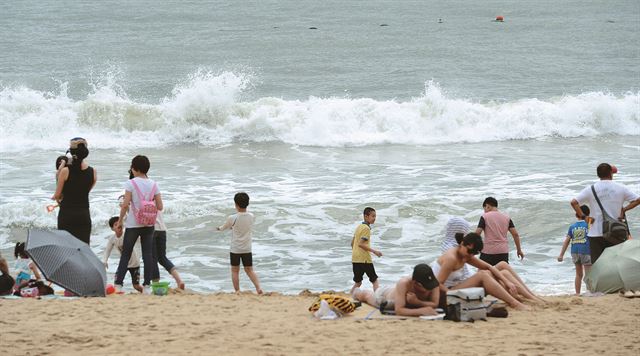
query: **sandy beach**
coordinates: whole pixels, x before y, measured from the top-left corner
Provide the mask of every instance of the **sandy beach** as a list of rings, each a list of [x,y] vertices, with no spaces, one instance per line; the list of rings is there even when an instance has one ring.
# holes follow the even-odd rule
[[[0,356],[27,355],[221,355],[389,355],[640,356],[640,297],[573,295],[574,291],[640,290],[640,102],[640,0],[586,1],[312,1],[39,1],[12,1],[1,7],[0,54],[0,256],[8,260],[2,274],[54,283],[55,292],[102,295],[106,283],[123,284],[127,293],[95,297],[0,298]],[[308,310],[323,290],[348,292],[366,268],[362,289],[395,285],[423,262],[439,269],[417,274],[423,287],[434,281],[452,287],[477,271],[460,269],[476,251],[507,261],[528,290],[548,300],[526,312],[509,309],[509,316],[471,323],[386,316],[367,304],[336,320],[317,320]],[[604,247],[602,214],[626,218],[633,243],[607,248],[597,264],[596,257]],[[117,271],[121,260],[139,266],[141,285],[154,279],[185,287],[163,296],[128,293],[137,279],[136,269]],[[482,235],[469,237],[455,255],[446,253],[457,232],[472,233],[480,227]],[[87,245],[62,248],[75,238],[39,232],[64,229]],[[490,293],[508,299],[486,276],[481,285]],[[126,237],[115,240],[114,217],[125,225]],[[250,266],[256,274],[231,267],[241,252],[243,269]],[[594,219],[588,230],[580,222],[585,214]],[[576,268],[594,266],[584,280]],[[376,211],[375,219],[363,215],[368,206]],[[128,261],[132,248],[142,261]],[[510,275],[503,275],[502,284],[511,288]],[[237,219],[245,208],[253,217]],[[56,160],[61,155],[68,160],[63,168]],[[153,198],[156,209],[142,201]]]
[[[467,323],[384,318],[376,311],[371,320],[363,320],[373,309],[365,305],[352,314],[337,320],[315,320],[307,310],[316,297],[308,294],[293,296],[274,294],[259,296],[252,294],[212,294],[206,295],[183,293],[163,297],[142,295],[111,295],[105,298],[53,299],[0,299],[0,349],[8,351],[7,355],[59,355],[82,354],[109,355],[150,354],[261,355],[328,354],[407,355],[430,354],[465,355],[636,355],[640,354],[640,298],[628,299],[613,295],[598,297],[548,297],[549,306],[529,312],[511,311],[506,319],[491,318],[486,322]]]

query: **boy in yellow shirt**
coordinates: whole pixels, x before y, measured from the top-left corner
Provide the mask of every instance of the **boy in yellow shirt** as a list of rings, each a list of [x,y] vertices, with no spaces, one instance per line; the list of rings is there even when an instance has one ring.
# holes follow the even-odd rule
[[[374,291],[379,288],[378,278],[373,265],[371,254],[372,253],[381,258],[382,253],[370,247],[371,231],[370,225],[374,223],[376,219],[376,210],[370,207],[366,207],[363,213],[364,217],[364,221],[357,227],[351,242],[352,252],[352,262],[354,275],[353,279],[355,283],[351,290],[351,294],[362,285],[363,275],[366,274],[373,286]]]

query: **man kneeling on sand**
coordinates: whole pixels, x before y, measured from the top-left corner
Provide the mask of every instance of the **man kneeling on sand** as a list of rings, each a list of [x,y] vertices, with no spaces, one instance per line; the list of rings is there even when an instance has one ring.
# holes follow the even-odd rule
[[[354,299],[364,302],[376,308],[380,308],[382,304],[385,309],[394,310],[396,315],[409,316],[436,315],[435,308],[438,306],[440,297],[439,287],[439,283],[430,267],[425,264],[419,264],[414,267],[412,276],[403,277],[393,286],[381,286],[375,292],[358,288],[353,291],[352,295]]]

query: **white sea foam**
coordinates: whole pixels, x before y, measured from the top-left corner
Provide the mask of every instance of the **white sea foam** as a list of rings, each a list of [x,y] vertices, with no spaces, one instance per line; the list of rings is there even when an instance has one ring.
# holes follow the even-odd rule
[[[505,103],[485,102],[449,97],[437,84],[428,83],[423,94],[409,101],[310,97],[305,100],[289,100],[267,97],[251,101],[242,101],[245,91],[252,86],[250,76],[228,72],[219,73],[198,72],[182,84],[176,85],[171,95],[154,103],[145,103],[130,99],[112,76],[95,84],[93,91],[80,100],[69,98],[67,85],[63,83],[57,93],[43,92],[23,87],[3,87],[0,92],[0,127],[3,139],[0,143],[0,152],[13,152],[26,144],[43,149],[65,147],[69,137],[78,135],[87,136],[93,148],[160,147],[187,142],[202,145],[219,145],[237,142],[281,142],[298,145],[337,147],[388,144],[429,145],[458,142],[478,142],[551,137],[590,137],[613,134],[640,135],[640,92],[617,96],[601,92],[591,92],[545,100],[530,98]]]
[[[0,92],[1,153],[12,152],[28,145],[46,150],[30,152],[27,159],[20,154],[4,154],[0,166],[0,250],[6,257],[16,241],[25,240],[27,228],[56,228],[56,215],[45,211],[54,189],[52,149],[66,148],[68,138],[78,134],[88,137],[92,148],[105,148],[91,155],[91,164],[99,171],[99,182],[91,193],[92,249],[102,255],[110,231],[105,221],[118,212],[117,201],[130,157],[141,147],[151,147],[152,175],[160,181],[165,207],[165,220],[169,228],[168,253],[190,287],[204,291],[231,290],[228,268],[229,233],[213,232],[233,210],[232,195],[241,189],[250,192],[256,220],[254,243],[255,261],[265,288],[292,293],[304,288],[345,290],[351,286],[350,241],[364,205],[372,204],[379,211],[372,239],[385,256],[374,259],[382,283],[392,283],[420,262],[431,262],[438,254],[443,227],[450,216],[463,216],[473,223],[479,218],[481,200],[488,195],[497,196],[520,230],[527,258],[512,265],[537,292],[556,293],[572,291],[573,264],[558,264],[555,258],[572,217],[567,201],[594,179],[593,167],[601,160],[614,161],[621,171],[616,179],[638,192],[638,136],[612,140],[599,137],[614,134],[639,134],[638,93],[616,96],[595,92],[544,101],[528,99],[504,103],[483,103],[449,97],[436,84],[429,84],[422,96],[406,102],[340,98],[311,98],[301,101],[266,98],[242,102],[252,78],[231,73],[198,73],[175,89],[172,95],[155,103],[139,103],[127,96],[114,78],[98,81],[92,93],[82,100],[71,100],[64,85],[54,95],[25,88],[3,88]],[[448,144],[454,142],[494,140],[493,144]],[[178,147],[179,142],[192,142],[202,147]],[[111,272],[118,260],[115,253],[109,262]],[[571,140],[551,138],[576,136],[588,137]],[[252,288],[245,277],[241,288]],[[637,222],[632,221],[632,231],[638,231]],[[382,146],[385,142],[404,145]],[[162,279],[171,278],[162,270]]]

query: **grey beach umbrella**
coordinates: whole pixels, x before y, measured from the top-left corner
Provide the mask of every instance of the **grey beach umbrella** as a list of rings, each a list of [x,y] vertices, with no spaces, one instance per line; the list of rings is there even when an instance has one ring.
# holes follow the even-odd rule
[[[68,232],[63,230],[44,230],[30,229],[28,235],[25,250],[44,275],[46,279],[80,296],[105,296],[106,272],[104,265],[93,252],[88,245],[76,238]]]
[[[640,289],[640,240],[634,239],[605,249],[597,261],[593,264],[591,269],[585,279],[589,290],[593,292],[614,293],[620,290],[635,290]]]

